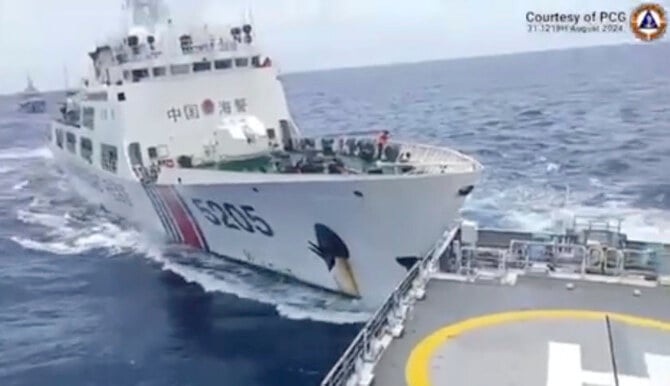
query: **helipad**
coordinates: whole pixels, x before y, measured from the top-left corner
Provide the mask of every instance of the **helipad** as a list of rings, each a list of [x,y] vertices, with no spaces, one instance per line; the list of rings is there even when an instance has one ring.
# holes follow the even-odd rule
[[[531,311],[515,311],[479,316],[443,327],[420,341],[412,351],[406,365],[406,381],[409,386],[441,385],[440,380],[448,379],[450,384],[458,385],[517,384],[528,383],[551,386],[611,385],[670,385],[670,324],[659,320],[616,313],[582,310],[535,310]]]
[[[437,242],[433,251],[411,269],[386,302],[364,327],[322,382],[322,386],[488,386],[670,386],[670,245],[629,240],[621,231],[621,222],[576,217],[571,223],[564,223],[557,232],[535,233],[498,230],[478,230],[476,224],[465,222]]]
[[[632,286],[582,282],[577,283],[574,289],[566,289],[566,281],[525,277],[510,285],[487,283],[464,283],[445,280],[432,280],[428,283],[426,300],[417,303],[406,325],[403,337],[395,340],[383,355],[375,371],[375,385],[445,386],[670,386],[670,291],[661,287],[640,289],[639,297]]]

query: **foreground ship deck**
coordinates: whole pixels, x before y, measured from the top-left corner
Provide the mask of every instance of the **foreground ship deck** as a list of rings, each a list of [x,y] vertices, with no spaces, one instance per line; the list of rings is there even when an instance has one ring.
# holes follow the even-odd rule
[[[445,385],[485,386],[492,385],[542,386],[625,385],[670,386],[670,287],[669,264],[670,246],[628,241],[617,226],[585,222],[583,227],[573,227],[560,234],[535,235],[530,233],[480,230],[468,226],[452,232],[430,257],[417,264],[387,302],[365,327],[321,385],[408,385],[412,386]]]

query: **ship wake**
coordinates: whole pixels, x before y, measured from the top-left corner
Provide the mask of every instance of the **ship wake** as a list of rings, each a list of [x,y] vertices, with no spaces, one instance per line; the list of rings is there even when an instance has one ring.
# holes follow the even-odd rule
[[[542,189],[519,186],[509,189],[495,191],[468,203],[463,212],[465,217],[477,220],[482,226],[538,232],[552,230],[555,220],[566,215],[616,219],[622,220],[622,231],[630,239],[654,243],[670,243],[670,209],[658,208],[640,208],[634,203],[635,198],[626,196],[613,191],[598,192],[584,191],[573,193],[566,197],[565,190],[549,187]],[[598,181],[593,179],[590,183],[596,191]]]
[[[27,208],[17,210],[16,219],[25,227],[30,228],[30,232],[23,232],[19,235],[10,236],[11,240],[26,249],[61,255],[101,255],[109,257],[124,255],[140,255],[159,265],[162,269],[181,276],[185,281],[198,284],[204,291],[231,294],[243,299],[250,300],[274,306],[280,315],[289,319],[306,319],[336,324],[363,323],[369,318],[373,310],[367,309],[355,300],[306,286],[276,274],[257,270],[251,267],[179,246],[166,245],[160,241],[148,239],[145,235],[101,210],[89,207],[76,207],[59,214],[47,198],[34,198]]]

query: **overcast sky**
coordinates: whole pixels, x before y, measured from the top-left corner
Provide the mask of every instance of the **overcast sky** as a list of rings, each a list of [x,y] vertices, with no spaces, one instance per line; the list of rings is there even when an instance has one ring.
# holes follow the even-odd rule
[[[293,71],[471,56],[590,45],[615,44],[636,41],[629,31],[612,34],[544,33],[528,33],[525,18],[526,11],[553,12],[629,11],[640,3],[627,0],[518,0],[514,1],[488,0],[470,1],[456,0],[168,0],[174,20],[184,19],[228,22],[240,19],[245,4],[253,4],[254,18],[262,44],[284,71]],[[63,88],[64,84],[64,68],[67,67],[71,86],[82,75],[88,58],[86,54],[99,41],[120,28],[120,0],[0,0],[0,93],[16,91],[24,87],[27,73],[31,75],[39,89]]]

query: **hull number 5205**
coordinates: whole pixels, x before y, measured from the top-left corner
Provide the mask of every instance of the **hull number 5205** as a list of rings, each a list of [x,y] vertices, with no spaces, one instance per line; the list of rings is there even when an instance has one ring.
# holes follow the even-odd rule
[[[192,201],[194,205],[210,223],[216,226],[224,226],[230,229],[252,233],[258,232],[269,237],[274,237],[274,232],[269,224],[255,212],[255,207],[248,205],[242,205],[238,206],[225,202],[220,203],[209,200],[204,200],[193,198]]]

